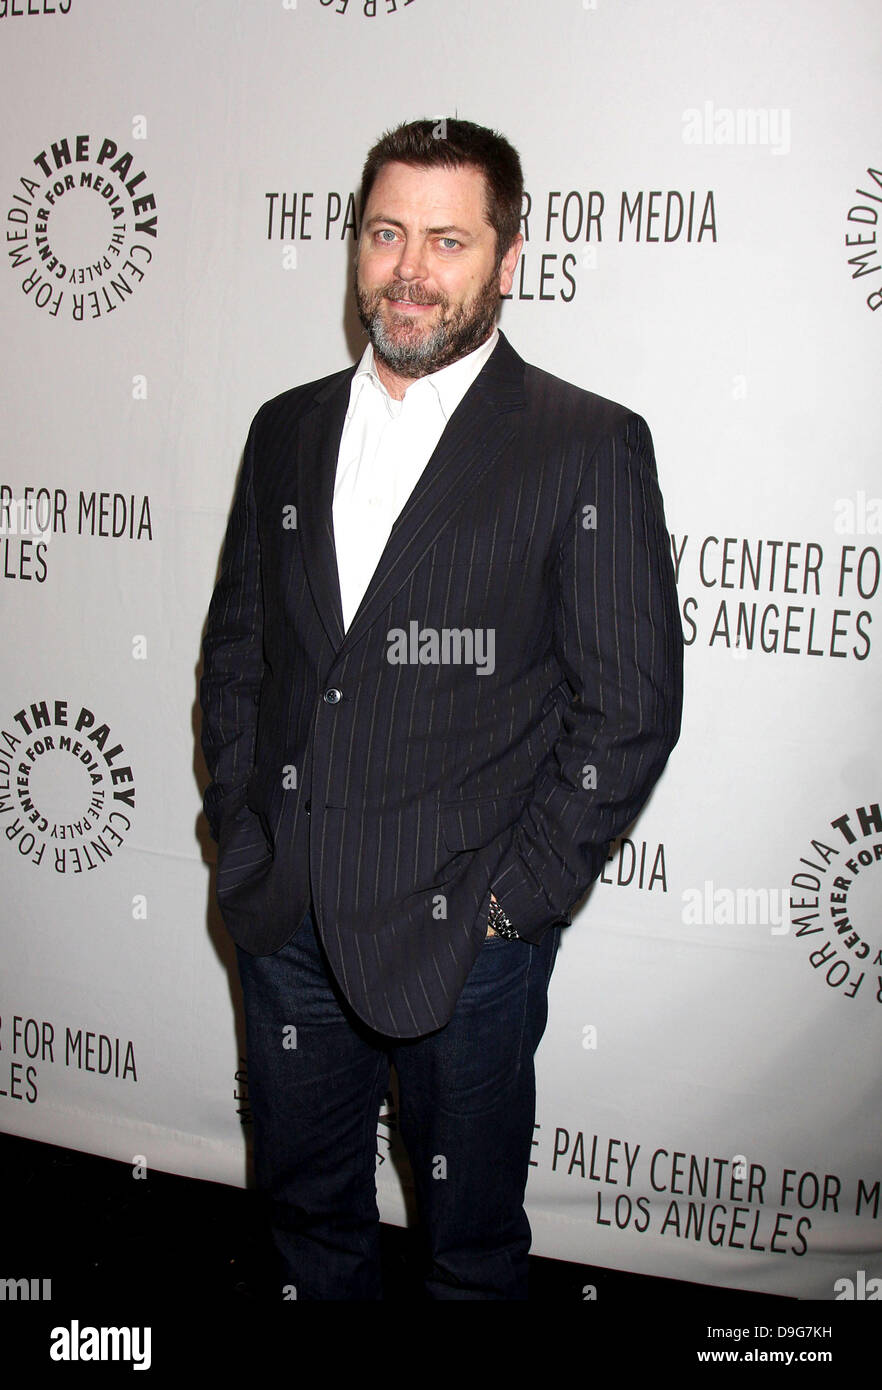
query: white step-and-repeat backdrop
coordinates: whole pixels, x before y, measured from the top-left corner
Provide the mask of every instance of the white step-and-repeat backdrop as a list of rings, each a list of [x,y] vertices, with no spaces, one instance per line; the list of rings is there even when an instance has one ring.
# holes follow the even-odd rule
[[[882,972],[880,344],[882,340],[882,14],[874,0],[823,1],[461,0],[0,0],[4,446],[0,481],[4,664],[0,681],[0,838],[4,967],[0,998],[0,1125],[9,1132],[236,1185],[247,1180],[247,1073],[233,952],[213,904],[212,845],[200,808],[206,773],[198,749],[200,640],[248,424],[264,399],[353,362],[364,344],[349,298],[360,164],[373,139],[400,120],[455,114],[500,128],[521,152],[526,175],[525,252],[501,326],[524,358],[642,412],[653,430],[688,645],[683,735],[655,794],[563,937],[539,1062],[539,1097],[528,1203],[536,1253],[712,1284],[830,1299],[882,1290],[879,1054]],[[383,1218],[401,1223],[407,1209],[392,1094],[378,1122],[378,1184]]]

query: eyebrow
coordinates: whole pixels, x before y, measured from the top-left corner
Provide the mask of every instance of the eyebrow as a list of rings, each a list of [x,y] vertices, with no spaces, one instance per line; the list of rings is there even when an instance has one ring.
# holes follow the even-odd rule
[[[437,235],[448,235],[453,233],[470,240],[474,238],[474,234],[467,229],[448,224],[448,225],[428,227],[423,229],[430,234]],[[366,220],[364,227],[368,228],[380,223],[392,225],[406,231],[405,224],[393,217],[377,214]]]

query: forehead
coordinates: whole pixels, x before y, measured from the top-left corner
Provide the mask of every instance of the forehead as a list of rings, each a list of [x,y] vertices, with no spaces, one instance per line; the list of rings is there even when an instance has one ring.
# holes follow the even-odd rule
[[[486,182],[483,172],[472,165],[451,169],[443,167],[416,167],[395,161],[388,163],[381,168],[372,187],[365,210],[365,219],[378,215],[422,225],[442,225],[467,223],[477,231],[483,226],[489,227],[486,215]]]

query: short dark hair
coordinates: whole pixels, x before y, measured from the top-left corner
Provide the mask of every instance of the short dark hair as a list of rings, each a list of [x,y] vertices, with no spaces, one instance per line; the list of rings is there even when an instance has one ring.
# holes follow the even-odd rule
[[[359,225],[363,219],[369,195],[378,174],[386,163],[399,162],[416,167],[476,167],[484,176],[487,190],[486,207],[487,220],[497,233],[497,267],[519,232],[523,190],[523,176],[519,155],[510,143],[499,133],[471,122],[454,118],[439,118],[434,120],[424,119],[402,124],[384,133],[369,151],[363,168],[359,208]]]

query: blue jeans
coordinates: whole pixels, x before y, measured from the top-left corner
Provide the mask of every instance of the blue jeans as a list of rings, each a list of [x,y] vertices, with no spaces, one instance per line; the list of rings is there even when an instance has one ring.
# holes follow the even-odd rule
[[[447,1025],[423,1037],[402,1040],[379,1035],[357,1018],[341,994],[326,959],[310,914],[289,942],[272,956],[253,956],[236,947],[246,1012],[249,1099],[253,1115],[256,1178],[269,1203],[274,1244],[280,1255],[282,1284],[295,1286],[297,1300],[374,1300],[382,1298],[375,1175],[378,1112],[389,1085],[390,1061],[398,1072],[401,1134],[410,1160],[426,1253],[425,1292],[432,1299],[526,1299],[530,1225],[523,1206],[535,1116],[534,1054],[546,1026],[548,986],[559,942],[560,925],[549,928],[539,945],[496,937],[486,938]]]

